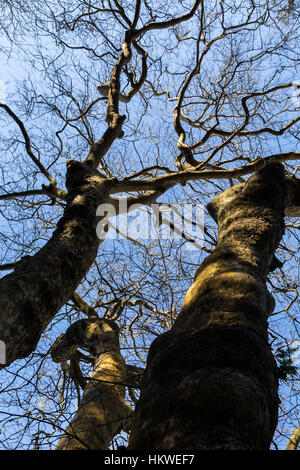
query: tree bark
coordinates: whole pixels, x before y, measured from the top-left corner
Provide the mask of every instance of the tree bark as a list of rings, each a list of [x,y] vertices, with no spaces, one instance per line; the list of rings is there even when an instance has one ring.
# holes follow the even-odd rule
[[[290,438],[288,443],[286,447],[286,450],[297,450],[298,446],[300,449],[300,427],[296,428]]]
[[[126,365],[120,352],[118,327],[111,321],[100,319],[84,319],[75,323],[67,330],[66,334],[59,338],[52,348],[52,358],[57,362],[67,361],[78,347],[82,347],[90,352],[95,358],[94,370],[86,385],[78,411],[57,446],[55,450],[104,450],[108,448],[113,437],[122,429],[127,429],[129,420],[132,414],[132,410],[125,402]]]
[[[33,256],[19,264],[14,271],[1,279],[0,284],[0,340],[4,341],[6,348],[6,363],[2,367],[6,366],[16,359],[26,357],[34,350],[41,335],[48,324],[59,310],[70,298],[84,276],[88,271],[95,259],[100,241],[96,233],[96,226],[99,219],[96,215],[96,210],[99,204],[104,202],[113,179],[105,179],[87,163],[81,163],[73,160],[68,160],[66,184],[68,190],[67,203],[63,216],[60,220],[50,240]]]
[[[193,284],[187,292],[182,310],[173,327],[153,342],[150,349],[140,399],[136,407],[129,448],[134,449],[264,450],[269,448],[277,424],[278,394],[277,367],[268,343],[267,328],[267,319],[274,309],[274,301],[266,287],[267,274],[274,263],[274,253],[284,232],[284,212],[287,206],[300,206],[299,189],[299,180],[285,176],[283,165],[274,162],[253,175],[247,182],[233,187],[216,197],[208,206],[209,212],[218,223],[219,240],[216,248],[197,270]]]

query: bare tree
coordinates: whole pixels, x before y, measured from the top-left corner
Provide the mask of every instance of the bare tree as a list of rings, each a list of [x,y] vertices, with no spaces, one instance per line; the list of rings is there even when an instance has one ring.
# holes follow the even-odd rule
[[[3,223],[1,269],[13,271],[0,279],[1,304],[0,337],[7,347],[3,374],[12,378],[3,389],[4,400],[12,400],[3,424],[14,421],[12,407],[21,406],[27,429],[36,428],[34,446],[53,446],[61,438],[58,448],[106,448],[122,429],[129,432],[131,408],[135,406],[140,380],[132,381],[128,369],[140,374],[152,341],[139,403],[136,410],[130,444],[130,448],[269,448],[278,421],[278,378],[290,376],[292,393],[297,392],[297,382],[287,356],[298,340],[297,319],[294,313],[298,294],[295,278],[299,208],[299,182],[297,172],[299,129],[297,70],[298,8],[288,2],[181,1],[175,2],[84,1],[67,2],[56,1],[31,8],[29,3],[3,2],[4,12],[1,28],[9,46],[4,51],[13,61],[20,57],[29,74],[0,106],[6,125],[1,141],[3,160],[1,204]],[[205,228],[206,243],[196,257],[184,249],[190,238],[184,234],[180,240],[139,240],[129,234],[125,243],[121,227],[107,217],[133,214],[137,203],[147,212],[158,200],[169,204],[185,202],[206,204],[219,229],[219,241],[214,226],[207,221]],[[31,409],[31,396],[40,395],[41,371],[48,363],[59,380],[44,379],[50,403]],[[297,417],[283,407],[295,408],[295,398],[283,402],[281,422],[294,429]],[[14,399],[11,390],[24,387],[26,399]],[[24,384],[19,384],[20,371],[33,377]],[[182,299],[198,266],[197,274],[181,308]],[[159,230],[166,221],[158,212],[156,224]],[[108,236],[114,229],[118,237],[112,241]],[[277,310],[268,289],[267,282],[277,302]],[[283,314],[290,330],[282,328]],[[277,248],[283,261],[273,256]],[[284,226],[290,238],[283,238]]]

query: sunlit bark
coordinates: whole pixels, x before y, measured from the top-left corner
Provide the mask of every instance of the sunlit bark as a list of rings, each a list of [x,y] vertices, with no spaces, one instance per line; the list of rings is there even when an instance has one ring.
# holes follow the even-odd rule
[[[125,402],[126,365],[120,351],[118,329],[113,322],[96,318],[80,320],[71,326],[63,337],[59,338],[52,351],[52,358],[57,362],[67,361],[71,356],[73,351],[80,347],[87,349],[95,358],[94,371],[87,381],[78,411],[57,446],[56,450],[103,450],[107,449],[113,437],[122,429],[127,429],[132,410]]]
[[[105,201],[111,180],[103,178],[86,164],[70,160],[68,166],[66,185],[68,190],[67,205],[63,216],[58,223],[57,228],[50,239],[41,250],[18,265],[14,271],[1,279],[0,284],[0,339],[6,343],[6,365],[19,358],[25,357],[34,350],[41,334],[57,312],[70,298],[95,259],[100,241],[96,233],[96,226],[99,219],[96,215],[96,210],[99,204]]]
[[[297,427],[291,436],[288,443],[286,447],[286,450],[297,450],[298,447],[300,447],[300,427]]]

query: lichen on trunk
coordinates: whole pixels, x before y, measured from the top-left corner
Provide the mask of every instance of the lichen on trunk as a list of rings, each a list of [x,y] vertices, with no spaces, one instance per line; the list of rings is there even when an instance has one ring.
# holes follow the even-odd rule
[[[108,449],[110,443],[114,436],[123,429],[128,430],[128,423],[132,414],[132,409],[125,403],[125,386],[127,370],[125,362],[120,352],[119,335],[119,329],[113,321],[93,318],[80,320],[70,326],[65,334],[59,338],[52,348],[52,357],[55,362],[67,361],[78,348],[83,348],[95,357],[93,372],[88,379],[77,411],[58,444],[55,450],[103,450]]]
[[[277,423],[278,395],[278,380],[277,367],[268,342],[267,319],[274,309],[274,301],[266,286],[267,275],[274,263],[274,253],[284,232],[284,212],[288,206],[299,205],[299,180],[286,176],[282,164],[272,163],[256,173],[245,183],[232,187],[215,198],[208,206],[209,212],[218,224],[219,236],[217,247],[197,270],[193,284],[187,292],[182,310],[173,327],[154,341],[150,348],[141,396],[136,408],[129,449],[174,449],[229,450],[241,449],[260,450],[269,448]]]

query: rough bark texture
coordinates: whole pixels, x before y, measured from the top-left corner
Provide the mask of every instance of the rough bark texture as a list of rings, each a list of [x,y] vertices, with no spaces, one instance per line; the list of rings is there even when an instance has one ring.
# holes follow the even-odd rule
[[[289,441],[286,447],[286,450],[297,450],[297,448],[300,448],[300,427],[296,428],[289,440]]]
[[[69,299],[95,259],[99,244],[99,240],[96,234],[96,226],[99,219],[96,215],[96,207],[105,200],[108,188],[112,184],[112,180],[103,178],[87,164],[70,160],[68,164],[66,184],[68,190],[67,205],[64,214],[51,238],[37,254],[19,264],[14,272],[2,278],[0,282],[0,339],[6,343],[6,365],[19,358],[25,357],[34,350],[42,332],[57,312]]]
[[[80,320],[71,326],[63,337],[59,338],[52,351],[52,358],[57,362],[68,360],[78,347],[82,347],[88,350],[95,358],[94,370],[86,385],[78,411],[57,446],[56,450],[103,450],[107,449],[113,437],[122,429],[126,428],[132,413],[131,409],[125,402],[126,365],[120,351],[117,325],[110,321],[101,319]]]
[[[154,341],[150,349],[140,400],[137,404],[129,448],[134,449],[198,449],[203,450],[268,449],[277,423],[278,396],[277,391],[277,367],[268,343],[267,330],[267,319],[274,309],[274,301],[266,287],[266,278],[274,259],[274,253],[284,232],[284,211],[287,206],[300,205],[300,200],[295,201],[295,192],[299,196],[299,180],[287,177],[281,164],[274,163],[255,174],[247,182],[231,188],[214,199],[207,208],[218,224],[219,238],[217,247],[196,272],[194,282],[187,293],[182,310],[172,329]]]

